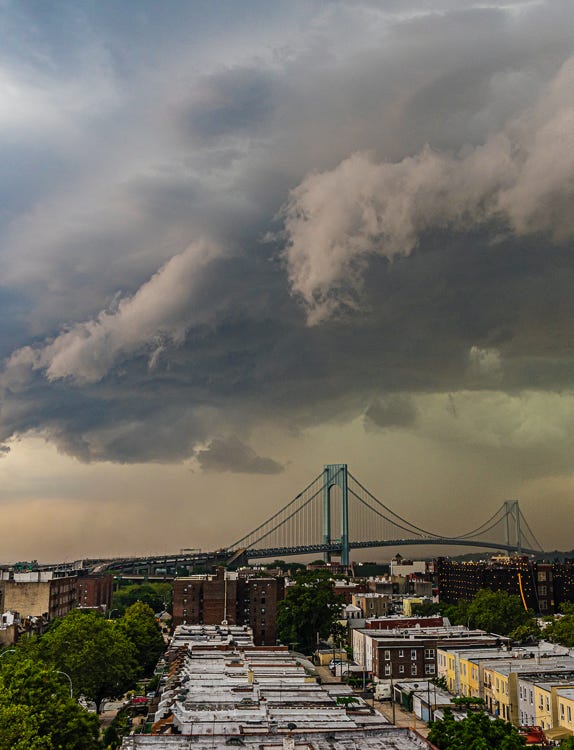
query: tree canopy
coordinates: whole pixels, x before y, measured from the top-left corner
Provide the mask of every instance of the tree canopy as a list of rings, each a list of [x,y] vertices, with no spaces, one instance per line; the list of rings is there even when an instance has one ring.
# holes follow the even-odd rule
[[[124,586],[115,591],[112,600],[112,611],[116,609],[121,616],[132,605],[139,601],[144,603],[150,606],[154,613],[160,612],[165,609],[171,610],[172,592],[173,587],[171,583],[145,583]]]
[[[88,699],[94,701],[100,712],[102,701],[107,698],[119,698],[134,684],[137,677],[142,671],[137,661],[138,649],[126,634],[125,629],[93,612],[89,613],[73,610],[65,616],[55,621],[49,630],[37,642],[36,648],[37,654],[43,661],[69,674],[71,678],[75,696],[83,695]]]
[[[445,709],[444,718],[429,723],[430,730],[428,736],[429,741],[441,750],[518,750],[525,747],[525,742],[516,729],[511,723],[498,719],[493,720],[482,711],[470,713],[467,717],[460,721],[455,720],[453,713],[450,709]]]
[[[508,635],[519,627],[531,623],[535,616],[533,610],[525,610],[519,596],[510,595],[503,591],[492,591],[488,589],[481,589],[472,601],[460,600],[456,606],[446,606],[444,612],[453,624],[462,624],[503,635]]]
[[[334,593],[334,585],[329,572],[320,570],[301,573],[296,576],[294,585],[287,587],[285,599],[278,604],[277,626],[279,638],[286,645],[293,645],[305,653],[312,653],[318,637],[324,639],[328,637],[340,615],[343,602],[341,597]]]
[[[142,602],[136,602],[127,609],[123,617],[115,623],[117,628],[134,644],[136,651],[136,659],[146,677],[151,674],[159,658],[165,649],[165,645],[160,627],[156,620],[154,612],[150,606]]]
[[[87,712],[71,697],[66,677],[30,658],[18,657],[9,659],[4,658],[0,664],[0,747],[4,750],[90,750],[98,750],[101,746],[99,740],[99,723],[97,717]]]
[[[544,638],[550,641],[570,648],[574,646],[574,614],[570,613],[564,615],[560,618],[553,621],[544,628]]]

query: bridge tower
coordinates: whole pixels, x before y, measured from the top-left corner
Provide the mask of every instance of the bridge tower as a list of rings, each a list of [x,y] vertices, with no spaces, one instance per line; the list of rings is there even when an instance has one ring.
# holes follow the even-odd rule
[[[331,501],[330,492],[332,487],[339,487],[341,495],[341,536],[340,540],[341,546],[341,564],[345,566],[349,565],[349,544],[348,531],[349,527],[348,512],[348,477],[347,464],[330,464],[324,466],[323,475],[323,543],[329,546],[332,542],[331,513]],[[331,560],[331,553],[327,551],[324,558],[327,562]]]
[[[514,543],[519,553],[523,552],[522,551],[521,515],[518,500],[508,500],[504,502],[505,516],[505,541],[506,545],[510,545]],[[510,540],[512,536],[511,532],[512,524],[514,527],[514,541]]]

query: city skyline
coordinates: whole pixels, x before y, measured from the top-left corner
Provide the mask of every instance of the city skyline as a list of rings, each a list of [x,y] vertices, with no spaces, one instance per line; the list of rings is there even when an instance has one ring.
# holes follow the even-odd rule
[[[39,4],[31,1],[3,3],[0,129],[0,310],[3,320],[0,352],[0,561],[173,552],[184,547],[216,548],[230,543],[291,499],[328,463],[344,462],[382,500],[406,518],[455,535],[481,522],[506,499],[517,499],[545,549],[571,550],[574,418],[574,244],[574,51],[569,30],[574,8],[564,1],[383,0],[217,3],[172,1],[165,9],[147,1]]]

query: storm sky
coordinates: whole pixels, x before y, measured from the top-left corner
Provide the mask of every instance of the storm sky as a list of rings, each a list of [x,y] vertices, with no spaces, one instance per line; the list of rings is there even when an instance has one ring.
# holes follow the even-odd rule
[[[327,463],[344,462],[376,496],[419,525],[456,535],[487,519],[505,499],[517,498],[544,547],[571,549],[574,460],[574,6],[570,0],[482,2],[471,0],[251,0],[87,1],[1,0],[0,16],[0,561],[162,552],[225,546],[297,494]]]

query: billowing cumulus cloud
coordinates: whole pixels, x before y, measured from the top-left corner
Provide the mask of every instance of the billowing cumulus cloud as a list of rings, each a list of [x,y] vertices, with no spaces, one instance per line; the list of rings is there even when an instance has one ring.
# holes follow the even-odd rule
[[[571,238],[574,227],[572,210],[574,167],[574,108],[568,95],[574,85],[574,58],[567,61],[535,106],[509,122],[504,130],[489,137],[484,145],[463,149],[456,155],[435,151],[429,147],[396,163],[378,163],[366,154],[355,153],[329,172],[311,174],[292,192],[285,210],[285,225],[288,242],[286,255],[292,288],[305,302],[310,323],[318,323],[346,303],[352,305],[362,287],[361,281],[369,256],[379,254],[391,260],[399,255],[410,255],[424,233],[436,228],[464,231],[489,222],[498,222],[518,235],[530,232],[545,232],[556,240]]]
[[[68,378],[80,385],[100,381],[119,358],[125,359],[146,351],[150,353],[150,369],[158,360],[165,340],[174,345],[182,344],[188,327],[204,322],[194,307],[197,290],[201,285],[204,268],[216,253],[214,249],[200,243],[175,256],[131,297],[120,299],[114,309],[102,311],[95,320],[76,324],[42,348],[25,347],[12,355],[6,364],[5,379],[9,384],[12,370],[20,377],[22,367],[28,365],[34,370],[43,369],[49,381]]]
[[[0,72],[5,107],[0,113],[0,310],[1,315],[0,440],[5,443],[24,435],[39,435],[83,462],[132,463],[195,460],[204,471],[273,474],[289,461],[279,450],[260,457],[242,438],[271,424],[290,437],[320,424],[334,430],[359,418],[368,429],[366,437],[412,433],[445,445],[451,431],[459,444],[486,451],[497,442],[525,455],[544,441],[522,439],[534,429],[544,397],[572,390],[574,320],[572,230],[573,133],[571,3],[439,3],[284,3],[246,2],[240,8],[175,2],[161,14],[153,3],[141,2],[135,15],[105,1],[94,6],[80,1],[72,8],[5,3]],[[558,444],[571,429],[556,407],[545,410],[546,445]],[[477,429],[479,416],[492,415],[491,432]]]

